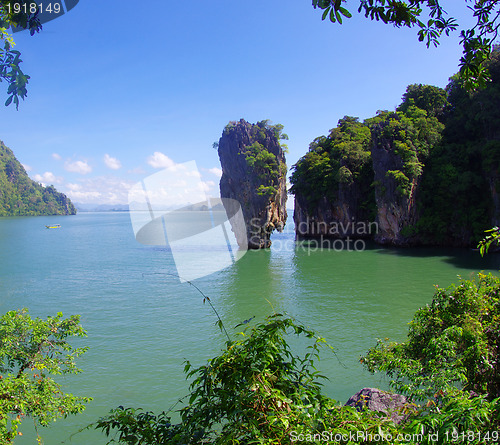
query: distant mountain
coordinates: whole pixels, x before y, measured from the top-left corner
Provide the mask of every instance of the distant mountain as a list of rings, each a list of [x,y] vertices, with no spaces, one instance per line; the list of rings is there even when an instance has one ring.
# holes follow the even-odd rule
[[[62,193],[57,192],[53,185],[45,187],[29,178],[23,166],[16,158],[12,151],[0,140],[0,216],[24,216],[47,215],[71,215],[76,214],[76,209],[68,197]]]
[[[130,211],[129,205],[125,204],[87,204],[74,202],[74,205],[79,212],[125,212]],[[170,206],[163,208],[155,207],[155,211],[161,211],[159,210],[168,211],[207,211],[208,207],[204,201],[200,203],[182,206]],[[132,211],[150,211],[146,203],[139,203],[135,201],[130,204]],[[212,207],[212,210],[217,211],[224,210],[223,204],[218,204]]]
[[[126,204],[92,204],[76,203],[75,201],[75,206],[79,212],[107,212],[114,211],[116,212],[129,211],[129,206]]]

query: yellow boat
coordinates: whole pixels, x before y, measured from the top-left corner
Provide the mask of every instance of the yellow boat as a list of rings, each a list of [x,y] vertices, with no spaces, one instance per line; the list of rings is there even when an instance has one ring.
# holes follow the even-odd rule
[[[61,225],[59,224],[56,224],[52,225],[46,225],[46,228],[49,229],[54,229],[61,228]]]

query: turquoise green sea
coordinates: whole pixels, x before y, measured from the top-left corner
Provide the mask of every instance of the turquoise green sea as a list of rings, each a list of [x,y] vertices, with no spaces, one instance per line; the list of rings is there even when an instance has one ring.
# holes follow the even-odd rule
[[[135,241],[128,213],[83,213],[76,216],[52,217],[0,218],[0,313],[28,306],[32,316],[46,317],[61,310],[65,315],[80,314],[89,337],[78,342],[90,348],[80,362],[83,374],[62,379],[67,391],[95,398],[83,414],[58,421],[51,428],[39,430],[46,444],[104,444],[104,436],[93,430],[77,432],[118,405],[141,407],[147,410],[161,411],[173,407],[179,398],[187,394],[188,384],[182,371],[185,358],[198,366],[220,351],[225,339],[215,324],[217,320],[212,310],[195,288],[171,275],[176,272],[171,252],[168,248],[143,246]],[[371,376],[362,369],[358,358],[381,337],[403,340],[413,313],[432,299],[435,285],[445,287],[458,280],[457,275],[468,278],[479,270],[496,271],[500,268],[500,256],[494,254],[482,259],[477,251],[459,249],[387,249],[373,245],[357,252],[326,250],[309,251],[295,248],[292,218],[283,233],[273,235],[274,245],[269,251],[249,251],[239,262],[219,272],[194,282],[210,298],[232,336],[238,331],[232,327],[254,315],[257,322],[275,311],[284,311],[314,329],[335,347],[336,356],[326,350],[319,367],[330,379],[324,388],[330,396],[342,402],[364,386],[388,387],[386,380],[380,376]],[[33,423],[27,418],[21,427],[24,434],[15,444],[35,444]],[[62,224],[62,229],[46,230],[45,224]]]

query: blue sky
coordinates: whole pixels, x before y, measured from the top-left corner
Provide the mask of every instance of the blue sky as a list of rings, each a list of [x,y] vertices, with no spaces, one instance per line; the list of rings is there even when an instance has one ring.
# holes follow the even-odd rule
[[[264,1],[195,0],[187,2],[153,0],[141,2],[126,0],[80,0],[79,4],[66,15],[45,24],[41,33],[32,37],[25,31],[14,36],[23,60],[22,69],[31,76],[27,98],[18,108],[0,106],[1,131],[0,137],[26,167],[32,178],[68,194],[76,203],[126,203],[128,190],[133,184],[164,167],[195,160],[209,194],[217,197],[220,166],[217,151],[211,147],[229,121],[243,118],[251,122],[267,119],[285,126],[284,132],[289,134],[287,163],[290,167],[307,151],[309,143],[316,137],[328,133],[345,114],[367,119],[381,109],[395,109],[408,84],[421,83],[443,87],[457,70],[461,52],[457,33],[430,50],[417,41],[416,30],[399,29],[366,19],[356,13],[358,2],[346,2],[354,17],[340,25],[321,21],[321,12],[312,8],[310,0]],[[441,2],[459,10],[447,11],[459,18],[464,15],[465,2]],[[0,84],[0,98],[6,99],[5,84]]]

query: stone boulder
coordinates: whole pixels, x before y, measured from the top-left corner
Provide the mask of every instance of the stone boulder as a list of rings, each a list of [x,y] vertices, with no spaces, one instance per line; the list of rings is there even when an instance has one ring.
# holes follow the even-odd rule
[[[359,411],[366,408],[373,411],[382,412],[396,424],[398,424],[405,420],[414,407],[407,399],[405,396],[388,392],[375,388],[364,388],[351,397],[349,399],[345,405],[354,407]]]

